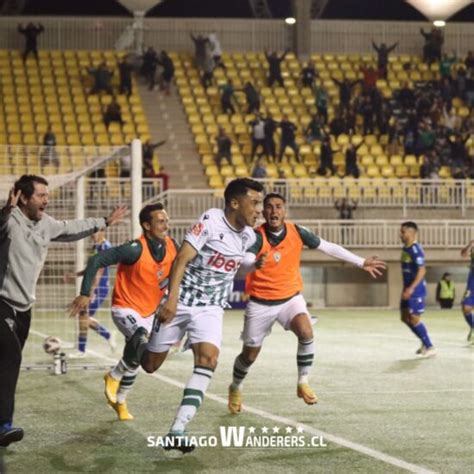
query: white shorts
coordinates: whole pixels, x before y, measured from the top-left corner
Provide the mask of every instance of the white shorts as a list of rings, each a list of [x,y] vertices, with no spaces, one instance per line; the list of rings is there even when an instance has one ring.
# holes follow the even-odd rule
[[[134,310],[130,308],[111,307],[111,310],[113,322],[121,333],[125,336],[126,340],[130,339],[139,327],[142,327],[146,329],[148,333],[151,333],[154,319],[154,313],[148,317],[144,317]]]
[[[291,322],[296,315],[301,314],[306,314],[309,320],[310,324],[312,324],[304,298],[300,293],[282,304],[274,305],[266,305],[249,300],[244,317],[244,327],[241,335],[241,339],[247,347],[259,347],[262,345],[264,338],[270,334],[274,322],[278,321],[285,330],[289,330]]]
[[[220,349],[222,337],[222,324],[224,311],[222,307],[218,306],[195,306],[191,307],[178,304],[176,315],[170,323],[160,323],[156,320],[147,348],[151,352],[158,353],[168,351],[170,347],[181,340],[187,332],[187,340],[186,344],[187,348],[191,345],[196,343],[205,342],[210,343]]]

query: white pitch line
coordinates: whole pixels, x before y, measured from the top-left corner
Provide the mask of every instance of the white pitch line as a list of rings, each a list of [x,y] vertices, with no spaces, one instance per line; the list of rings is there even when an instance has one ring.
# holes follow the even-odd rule
[[[420,466],[410,463],[398,458],[388,455],[384,453],[335,435],[318,430],[310,426],[296,421],[289,418],[279,416],[259,409],[244,405],[245,411],[269,420],[297,428],[302,427],[306,432],[323,438],[334,443],[386,463],[417,474],[436,474],[436,472]],[[155,373],[150,376],[178,388],[185,389],[185,384],[166,376]],[[210,399],[226,406],[228,402],[225,398],[213,394],[208,392],[205,396]],[[89,353],[105,360],[113,362],[118,360],[95,351],[89,351]],[[47,337],[47,335],[31,329],[31,333],[41,337]]]

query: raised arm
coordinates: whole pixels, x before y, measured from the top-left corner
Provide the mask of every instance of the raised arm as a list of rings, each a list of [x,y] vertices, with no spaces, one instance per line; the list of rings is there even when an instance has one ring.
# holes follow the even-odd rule
[[[376,45],[374,41],[372,41],[372,46],[375,51],[378,52],[380,51],[378,46]]]
[[[9,193],[7,201],[4,207],[0,211],[0,237],[5,232],[11,212],[17,205],[21,192],[19,189],[15,195],[14,188],[12,188]]]
[[[397,47],[399,43],[397,42],[394,43],[394,44],[387,49],[387,53],[389,53]]]

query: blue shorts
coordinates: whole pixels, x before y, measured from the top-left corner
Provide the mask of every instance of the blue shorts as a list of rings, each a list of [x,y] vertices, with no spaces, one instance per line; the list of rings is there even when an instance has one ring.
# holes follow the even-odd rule
[[[474,307],[474,289],[467,287],[463,297],[462,302],[461,302],[463,306],[469,306]]]
[[[94,315],[100,307],[107,296],[109,289],[108,285],[107,287],[104,286],[100,287],[96,287],[94,291],[93,296],[88,308],[88,315],[90,316],[94,316]]]
[[[400,308],[401,310],[406,309],[408,309],[410,314],[420,314],[424,313],[425,309],[425,299],[423,298],[418,297],[416,298],[411,298],[407,300],[401,300],[400,304]]]

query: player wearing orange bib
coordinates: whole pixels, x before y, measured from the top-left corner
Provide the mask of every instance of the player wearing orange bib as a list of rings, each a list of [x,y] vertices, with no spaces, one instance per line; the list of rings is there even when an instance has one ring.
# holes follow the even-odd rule
[[[127,341],[122,358],[119,362],[105,377],[105,394],[108,402],[117,413],[120,420],[124,421],[133,419],[126,406],[126,398],[135,380],[139,367],[139,362],[130,348],[128,342],[140,327],[150,334],[155,313],[168,284],[168,277],[177,252],[177,246],[174,240],[166,235],[168,228],[168,216],[162,204],[147,205],[141,210],[139,218],[144,234],[138,239],[102,252],[89,260],[85,271],[80,294],[73,302],[71,313],[75,314],[88,304],[93,280],[99,268],[119,263],[112,299],[112,319]]]
[[[265,197],[263,212],[265,223],[257,229],[257,241],[246,256],[243,266],[251,270],[246,279],[246,291],[249,295],[249,300],[245,314],[242,336],[243,344],[242,352],[235,359],[233,371],[233,380],[229,388],[228,408],[232,414],[238,414],[242,407],[241,394],[243,381],[253,363],[259,354],[264,338],[270,334],[274,322],[278,321],[285,330],[290,330],[298,337],[297,360],[298,375],[297,396],[309,404],[317,404],[317,397],[307,381],[314,357],[313,329],[305,301],[301,293],[303,289],[303,282],[300,271],[300,260],[303,247],[318,249],[329,255],[356,265],[368,272],[375,278],[385,267],[385,263],[376,257],[371,257],[365,260],[340,246],[323,240],[304,227],[286,221],[285,197],[273,192]]]

